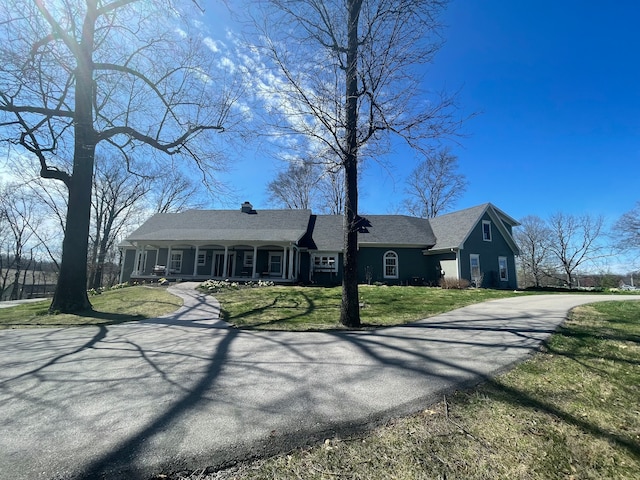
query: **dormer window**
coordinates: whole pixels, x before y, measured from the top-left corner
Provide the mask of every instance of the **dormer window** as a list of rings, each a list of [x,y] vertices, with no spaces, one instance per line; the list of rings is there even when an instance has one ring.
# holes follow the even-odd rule
[[[491,230],[491,222],[489,221],[483,220],[482,222],[482,226],[483,240],[486,241],[492,241]]]

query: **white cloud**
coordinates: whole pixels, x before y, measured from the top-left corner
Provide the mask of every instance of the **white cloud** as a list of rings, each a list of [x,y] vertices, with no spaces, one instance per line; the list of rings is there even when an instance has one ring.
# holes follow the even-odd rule
[[[205,37],[203,41],[203,42],[211,51],[215,53],[220,53],[221,49],[225,49],[226,47],[223,42],[217,41],[210,37]]]

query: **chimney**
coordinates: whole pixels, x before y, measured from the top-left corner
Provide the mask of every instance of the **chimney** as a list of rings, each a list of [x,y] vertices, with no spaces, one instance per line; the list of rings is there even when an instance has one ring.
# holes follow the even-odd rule
[[[244,213],[254,213],[253,207],[251,203],[247,201],[245,201],[241,206],[241,212]]]

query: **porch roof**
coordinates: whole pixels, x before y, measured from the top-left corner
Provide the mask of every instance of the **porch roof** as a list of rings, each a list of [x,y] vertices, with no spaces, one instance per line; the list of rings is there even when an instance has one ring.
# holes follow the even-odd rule
[[[160,213],[153,216],[127,237],[127,242],[205,242],[209,243],[222,242],[279,242],[297,242],[303,237],[307,230],[311,214],[310,210],[267,210],[248,213],[232,210],[190,210],[185,212],[175,213]]]

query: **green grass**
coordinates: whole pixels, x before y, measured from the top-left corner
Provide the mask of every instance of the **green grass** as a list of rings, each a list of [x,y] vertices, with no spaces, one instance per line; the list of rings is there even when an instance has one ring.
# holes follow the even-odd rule
[[[341,295],[341,288],[277,286],[273,287],[229,289],[213,294],[221,303],[224,319],[236,327],[269,330],[318,330],[343,328],[339,322]],[[364,326],[372,327],[397,325],[421,319],[468,305],[492,299],[501,298],[523,294],[510,291],[479,289],[457,290],[445,290],[437,288],[389,286],[360,286],[361,320]]]
[[[102,294],[89,297],[94,310],[78,314],[48,314],[49,301],[37,302],[24,304],[14,307],[0,309],[0,329],[39,327],[65,327],[72,326],[105,325],[156,317],[176,310],[183,304],[181,299],[167,292],[165,288],[137,286],[126,288],[106,291]]]
[[[567,323],[547,344],[545,349],[531,360],[489,383],[470,391],[460,392],[414,416],[396,420],[363,436],[349,439],[327,439],[322,445],[251,463],[209,476],[199,473],[192,475],[191,479],[341,479],[402,480],[425,479],[640,479],[640,302],[607,302],[575,309]]]

